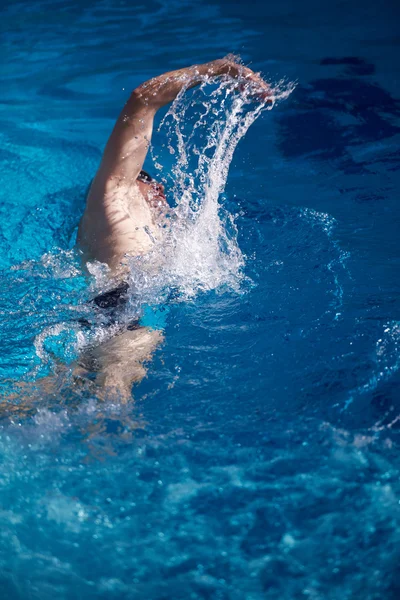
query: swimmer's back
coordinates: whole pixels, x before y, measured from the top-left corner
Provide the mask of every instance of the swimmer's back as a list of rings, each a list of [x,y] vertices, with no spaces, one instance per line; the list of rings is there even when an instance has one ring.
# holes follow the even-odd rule
[[[85,212],[79,225],[77,241],[84,254],[85,260],[96,260],[108,264],[113,273],[123,267],[124,260],[127,255],[134,256],[143,254],[149,251],[153,245],[154,233],[154,222],[151,209],[135,184],[127,185],[116,185],[112,181],[110,185],[100,186],[94,181],[88,195]]]

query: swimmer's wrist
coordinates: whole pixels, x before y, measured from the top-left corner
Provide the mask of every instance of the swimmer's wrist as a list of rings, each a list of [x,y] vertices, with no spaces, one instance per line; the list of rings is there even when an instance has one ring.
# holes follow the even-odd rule
[[[205,70],[204,74],[214,76],[226,75],[230,75],[231,77],[236,78],[240,75],[241,69],[241,65],[237,64],[231,60],[225,58],[212,61],[201,66]]]

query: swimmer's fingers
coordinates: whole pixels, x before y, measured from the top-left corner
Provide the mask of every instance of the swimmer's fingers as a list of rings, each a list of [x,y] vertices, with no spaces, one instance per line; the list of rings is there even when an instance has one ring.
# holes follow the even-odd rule
[[[251,76],[248,75],[244,77],[244,81],[241,80],[238,87],[241,92],[247,95],[252,98],[268,103],[272,103],[274,98],[273,92],[270,86],[265,82],[259,76],[252,72]]]

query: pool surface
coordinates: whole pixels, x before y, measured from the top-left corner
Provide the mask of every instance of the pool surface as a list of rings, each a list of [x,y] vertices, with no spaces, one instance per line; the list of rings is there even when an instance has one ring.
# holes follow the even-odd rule
[[[399,426],[400,343],[399,210],[400,140],[399,9],[394,2],[260,2],[152,0],[142,5],[123,0],[6,2],[1,13],[2,52],[0,104],[1,215],[0,296],[1,349],[0,382],[0,597],[6,600],[179,599],[244,600],[397,600],[400,596],[400,539]],[[103,401],[72,386],[64,370],[55,393],[37,386],[61,365],[72,365],[89,334],[79,330],[78,319],[91,313],[88,302],[103,281],[100,265],[93,265],[91,279],[83,273],[73,242],[89,184],[96,171],[106,139],[130,90],[146,79],[165,71],[217,58],[236,52],[282,94],[272,109],[260,111],[215,85],[191,92],[158,118],[153,148],[145,169],[162,177],[179,216],[201,208],[202,217],[170,243],[167,265],[156,274],[152,261],[132,265],[132,277],[141,290],[142,305],[131,305],[148,326],[164,331],[164,341],[155,352],[145,379],[133,388],[131,404]],[[227,127],[235,144],[223,146]],[[208,160],[210,148],[222,153]],[[193,183],[189,201],[183,192]]]

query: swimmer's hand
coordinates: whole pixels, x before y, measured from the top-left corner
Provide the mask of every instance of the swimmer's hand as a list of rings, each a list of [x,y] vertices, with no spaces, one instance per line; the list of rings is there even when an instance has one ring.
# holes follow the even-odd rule
[[[145,82],[133,91],[132,96],[136,103],[155,111],[173,101],[182,89],[189,89],[199,84],[208,77],[216,77],[225,75],[237,80],[240,84],[239,89],[249,91],[251,96],[265,102],[272,101],[273,95],[270,87],[263,80],[260,75],[255,73],[250,69],[236,62],[232,57],[227,57],[199,65],[194,65],[190,67],[169,72]]]
[[[228,55],[227,57],[208,63],[212,72],[216,71],[220,75],[227,75],[240,82],[239,88],[241,92],[248,91],[250,96],[253,96],[261,101],[272,102],[273,98],[273,93],[269,85],[264,81],[260,75],[254,72],[249,68],[244,66],[236,61],[234,56]]]

